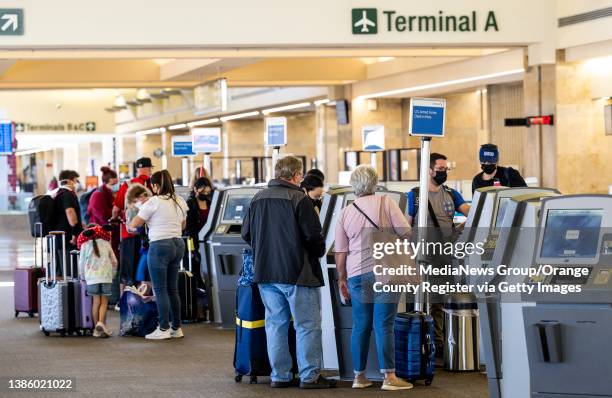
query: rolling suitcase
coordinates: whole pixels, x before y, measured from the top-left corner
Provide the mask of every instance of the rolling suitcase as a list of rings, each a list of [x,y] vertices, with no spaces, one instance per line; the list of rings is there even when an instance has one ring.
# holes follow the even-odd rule
[[[431,316],[421,312],[409,312],[405,313],[399,313],[396,317],[394,323],[395,347],[395,364],[397,376],[413,383],[418,380],[424,380],[425,385],[430,385],[434,379],[435,359],[434,326],[434,322]]]
[[[192,260],[193,242],[190,238],[186,238],[186,245],[188,253],[188,269],[186,270],[182,261],[181,262],[181,269],[179,270],[178,279],[179,293],[181,305],[181,320],[184,322],[196,322],[199,320],[197,306],[198,301],[197,296],[197,280],[195,276],[192,272]]]
[[[51,259],[51,268],[39,285],[39,303],[40,327],[43,333],[48,336],[52,333],[58,333],[63,337],[78,332],[77,307],[78,282],[66,277],[60,280],[56,277],[57,257],[55,254],[56,246],[56,236],[61,234],[64,248],[65,246],[65,232],[50,232],[50,235],[47,236]],[[63,270],[65,276],[66,274],[65,252],[62,257],[64,259],[63,264]]]
[[[93,298],[87,294],[87,284],[85,280],[81,269],[78,264],[79,250],[74,250],[70,252],[71,269],[74,269],[74,264],[76,259],[76,266],[78,270],[78,280],[76,281],[78,284],[78,303],[77,318],[79,322],[79,329],[86,335],[87,333],[92,334],[95,326],[93,322],[93,313],[92,309],[93,305]]]
[[[46,275],[43,266],[44,259],[41,257],[44,255],[43,240],[43,227],[42,223],[36,223],[36,227],[37,233],[34,239],[34,266],[25,268],[16,268],[14,272],[14,295],[15,317],[18,317],[20,313],[27,313],[29,317],[33,317],[35,313],[38,313],[38,280]],[[38,264],[38,243],[40,240],[41,246],[40,250],[41,262],[42,263]]]

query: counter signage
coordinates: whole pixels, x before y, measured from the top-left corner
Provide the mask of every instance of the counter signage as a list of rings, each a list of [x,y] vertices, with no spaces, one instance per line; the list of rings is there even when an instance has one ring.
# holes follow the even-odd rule
[[[0,154],[6,155],[10,155],[14,152],[13,143],[14,142],[13,135],[13,123],[10,121],[4,120],[0,122]]]
[[[383,125],[375,125],[373,126],[366,126],[362,127],[362,147],[363,151],[377,152],[378,151],[384,151],[385,147],[385,129]]]
[[[21,36],[24,34],[24,30],[23,9],[10,9],[0,8],[0,36]]]
[[[410,110],[409,133],[411,136],[434,137],[443,137],[445,132],[445,116],[446,100],[442,99],[412,98],[410,102]]]
[[[193,149],[194,153],[216,153],[221,152],[221,128],[192,128],[191,130]]]
[[[175,137],[172,137],[172,157],[180,157],[193,156],[197,154],[193,150],[193,145],[192,138],[188,136],[179,136]]]
[[[287,119],[284,117],[276,117],[272,118],[266,118],[266,145],[270,147],[276,147],[285,146],[287,143]]]

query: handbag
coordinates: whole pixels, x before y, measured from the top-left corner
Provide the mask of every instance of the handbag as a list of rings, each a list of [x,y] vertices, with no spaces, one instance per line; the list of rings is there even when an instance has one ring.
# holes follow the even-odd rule
[[[383,273],[375,273],[376,282],[379,282],[385,285],[391,285],[398,286],[410,284],[420,284],[420,278],[416,270],[416,262],[410,253],[400,253],[394,252],[391,254],[386,254],[379,260],[374,259],[376,265],[382,265]],[[381,197],[379,212],[379,226],[354,202],[352,204],[366,219],[375,229],[368,234],[368,245],[373,251],[374,243],[380,243],[383,245],[390,243],[395,246],[395,242],[403,237],[395,229],[386,210],[387,206],[386,202],[388,199],[386,195]],[[412,273],[408,274],[408,269],[412,269]]]

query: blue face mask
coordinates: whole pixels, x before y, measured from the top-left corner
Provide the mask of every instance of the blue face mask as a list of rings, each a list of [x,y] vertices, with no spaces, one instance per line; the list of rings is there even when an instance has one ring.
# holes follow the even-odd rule
[[[111,188],[112,192],[118,192],[119,188],[120,188],[120,184],[118,183],[114,184]]]

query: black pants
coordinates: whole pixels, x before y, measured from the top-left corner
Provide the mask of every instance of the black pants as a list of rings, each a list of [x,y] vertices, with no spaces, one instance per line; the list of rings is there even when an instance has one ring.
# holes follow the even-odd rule
[[[134,285],[135,280],[136,270],[140,256],[141,240],[140,236],[134,236],[136,237],[123,238],[120,244],[120,283],[124,284],[128,286]]]

